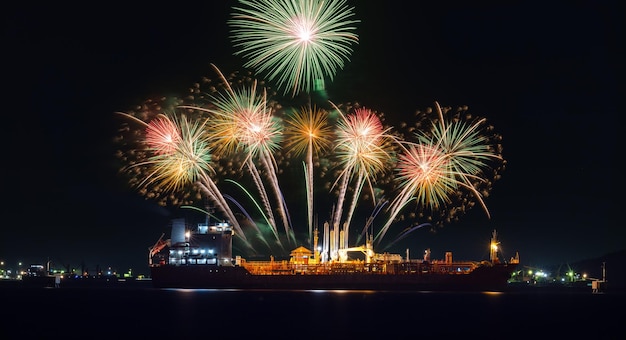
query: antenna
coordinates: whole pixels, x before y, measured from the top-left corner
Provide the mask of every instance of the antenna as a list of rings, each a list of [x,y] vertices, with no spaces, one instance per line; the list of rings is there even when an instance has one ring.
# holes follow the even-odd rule
[[[208,199],[205,199],[205,204],[207,212],[206,217],[206,223],[208,227],[210,224],[210,219],[213,214],[214,216],[215,209],[213,205],[209,203]]]

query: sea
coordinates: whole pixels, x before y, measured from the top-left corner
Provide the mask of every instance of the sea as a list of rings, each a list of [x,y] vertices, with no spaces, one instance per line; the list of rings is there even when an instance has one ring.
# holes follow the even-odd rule
[[[622,316],[626,305],[626,292],[548,291],[530,289],[510,292],[449,292],[415,291],[409,292],[337,290],[242,290],[202,289],[156,289],[147,281],[134,281],[99,287],[60,287],[56,288],[0,286],[0,339],[42,339],[47,338],[70,339],[300,339],[581,339],[626,339],[626,319]]]

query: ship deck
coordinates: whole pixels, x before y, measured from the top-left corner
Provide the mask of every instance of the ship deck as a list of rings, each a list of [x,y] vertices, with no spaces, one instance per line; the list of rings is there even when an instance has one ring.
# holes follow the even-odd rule
[[[287,275],[291,274],[298,275],[324,275],[347,274],[357,273],[362,274],[382,275],[389,274],[397,275],[406,274],[431,274],[436,273],[458,275],[469,274],[481,264],[474,262],[431,262],[433,263],[419,262],[383,263],[378,262],[368,263],[360,261],[318,263],[293,263],[289,261],[241,261],[241,265],[252,275]]]

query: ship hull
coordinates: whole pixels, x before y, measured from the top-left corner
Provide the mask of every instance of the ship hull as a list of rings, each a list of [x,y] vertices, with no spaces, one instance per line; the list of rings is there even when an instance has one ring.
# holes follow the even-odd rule
[[[173,224],[171,238],[164,242],[161,237],[151,249],[149,254],[152,284],[157,288],[243,289],[318,290],[339,290],[478,291],[506,290],[508,281],[519,262],[509,263],[499,261],[496,255],[497,243],[495,230],[492,237],[490,261],[453,261],[452,252],[446,252],[445,259],[431,259],[429,248],[425,251],[423,259],[412,259],[389,253],[378,254],[374,252],[371,238],[364,246],[332,250],[331,260],[320,254],[317,241],[313,242],[316,253],[302,246],[291,251],[289,259],[277,260],[271,255],[269,261],[249,261],[239,256],[232,257],[232,227],[226,223],[210,224],[199,224],[195,231],[189,231],[182,219]],[[363,258],[350,259],[347,252],[359,252]]]
[[[403,291],[505,291],[508,286],[508,280],[516,266],[511,264],[498,264],[496,265],[479,267],[467,274],[433,273],[395,273],[391,274],[349,273],[314,275],[303,273],[264,275],[253,275],[243,267],[237,266],[186,266],[164,265],[151,267],[152,282],[154,287],[159,288],[223,289],[266,289],[289,290],[380,290]]]

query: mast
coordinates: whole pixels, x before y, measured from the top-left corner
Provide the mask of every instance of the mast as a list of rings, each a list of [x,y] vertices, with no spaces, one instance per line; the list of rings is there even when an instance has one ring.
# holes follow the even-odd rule
[[[210,226],[210,222],[211,214],[212,216],[215,212],[215,209],[213,205],[209,203],[208,204],[208,199],[206,204],[205,202],[206,212],[207,210],[206,219],[206,225],[209,226]]]
[[[319,263],[320,261],[320,252],[318,249],[319,234],[317,226],[315,226],[314,233],[314,241],[313,245],[314,257],[314,261],[315,263]]]
[[[490,246],[490,262],[495,263],[499,262],[497,252],[498,254],[498,246],[499,242],[497,240],[497,233],[495,229],[494,229],[492,233],[492,236]]]

